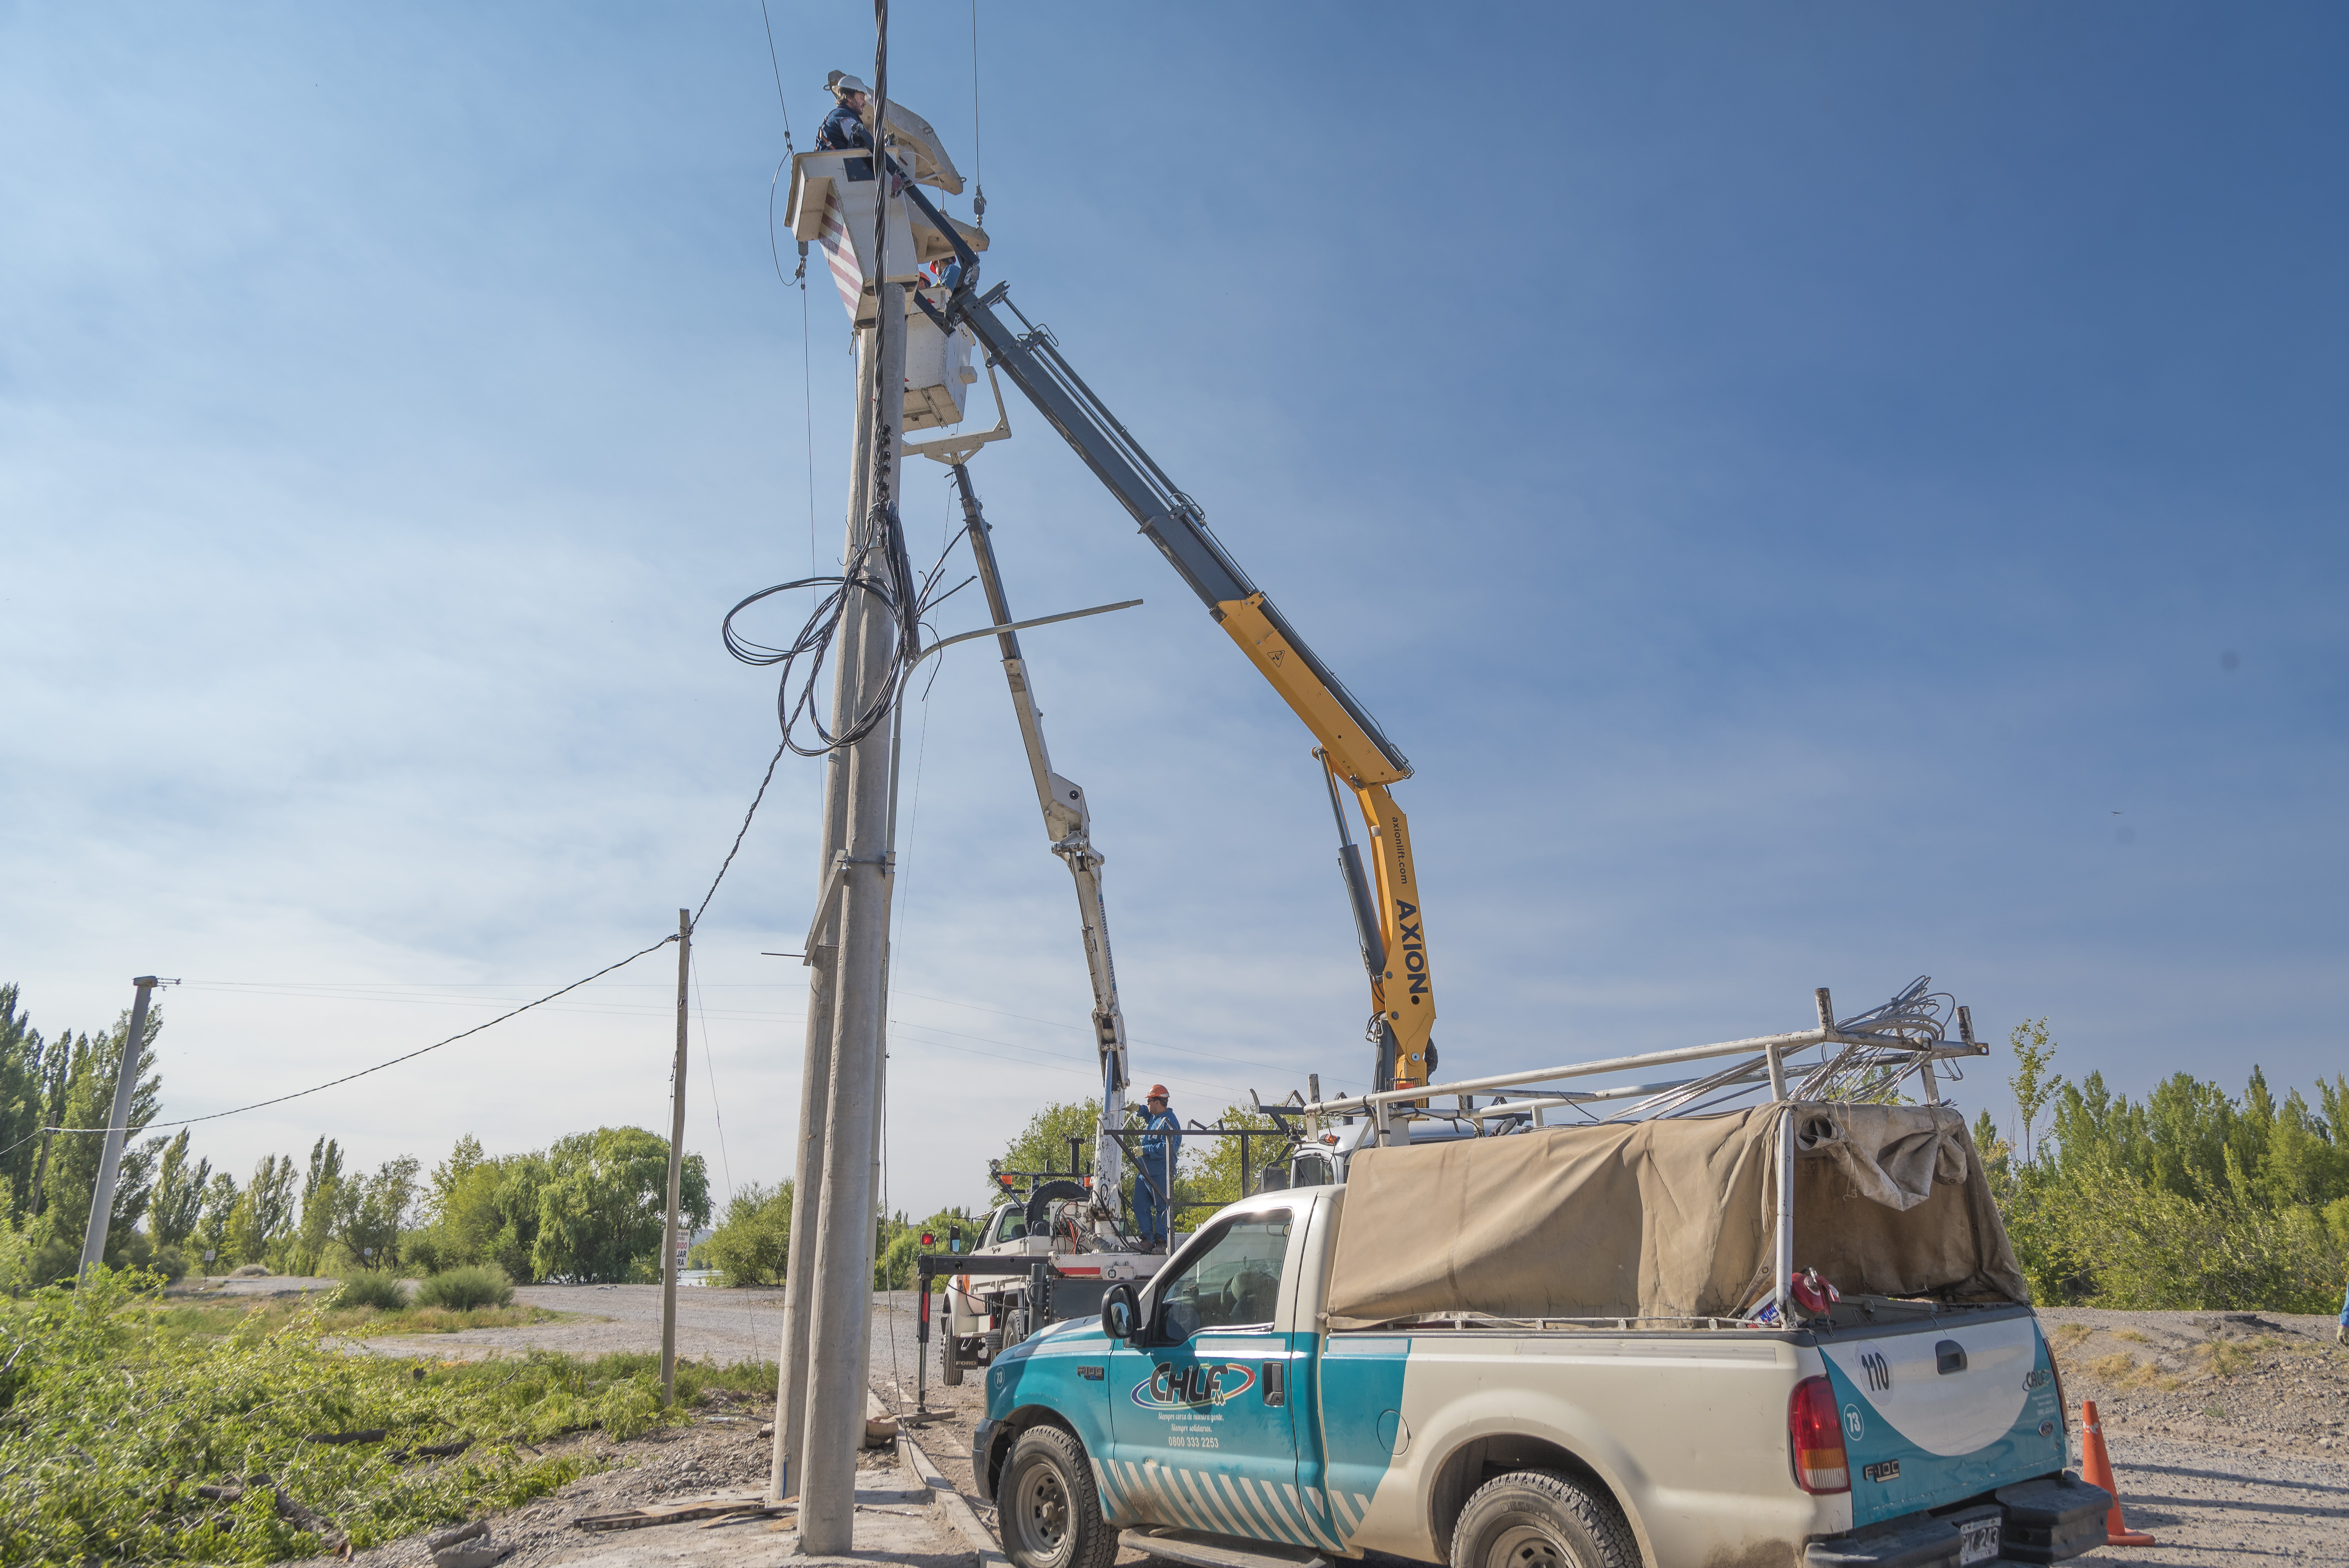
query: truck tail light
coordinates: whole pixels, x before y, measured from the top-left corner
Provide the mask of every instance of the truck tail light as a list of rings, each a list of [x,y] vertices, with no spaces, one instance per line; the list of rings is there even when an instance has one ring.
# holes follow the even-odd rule
[[[1849,1472],[1844,1437],[1831,1384],[1826,1376],[1817,1376],[1801,1381],[1790,1396],[1787,1418],[1795,1480],[1805,1492],[1815,1494],[1842,1493],[1849,1491]]]

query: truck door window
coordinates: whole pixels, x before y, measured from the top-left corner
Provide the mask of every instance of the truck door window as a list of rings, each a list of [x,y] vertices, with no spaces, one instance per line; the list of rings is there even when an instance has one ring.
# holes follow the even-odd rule
[[[1159,1336],[1165,1343],[1180,1343],[1205,1329],[1270,1328],[1275,1316],[1291,1227],[1291,1214],[1282,1210],[1240,1217],[1226,1222],[1198,1254],[1160,1289]]]
[[[999,1243],[1024,1238],[1027,1233],[1025,1212],[1015,1208],[1001,1210],[998,1229],[993,1240]]]

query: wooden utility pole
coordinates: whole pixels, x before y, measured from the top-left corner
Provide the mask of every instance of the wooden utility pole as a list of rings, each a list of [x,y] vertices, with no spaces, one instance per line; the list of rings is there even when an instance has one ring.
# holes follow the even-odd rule
[[[678,1265],[679,1218],[688,1058],[688,1008],[692,919],[690,910],[680,909],[678,942],[679,948],[673,1091],[672,1132],[668,1153],[663,1275],[661,1368],[662,1402],[665,1408],[674,1403],[677,1298]]]
[[[118,1079],[77,1277],[83,1277],[101,1260],[109,1232],[113,1200],[136,1088],[152,988],[160,983],[156,976],[147,975],[134,978],[134,1001],[119,1066]]]

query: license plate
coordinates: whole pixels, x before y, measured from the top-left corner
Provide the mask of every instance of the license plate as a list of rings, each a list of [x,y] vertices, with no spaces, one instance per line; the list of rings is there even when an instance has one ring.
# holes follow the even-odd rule
[[[1961,1525],[1960,1567],[1993,1561],[2000,1554],[2002,1521],[1997,1517],[1966,1522]]]

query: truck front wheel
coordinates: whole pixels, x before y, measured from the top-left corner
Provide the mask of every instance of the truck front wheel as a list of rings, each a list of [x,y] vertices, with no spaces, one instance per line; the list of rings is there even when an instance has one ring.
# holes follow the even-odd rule
[[[957,1336],[949,1332],[942,1336],[940,1351],[941,1369],[941,1380],[947,1387],[958,1387],[963,1381],[964,1366],[957,1353],[958,1342]]]
[[[1639,1568],[1640,1555],[1629,1527],[1609,1498],[1583,1482],[1556,1471],[1526,1470],[1499,1476],[1473,1493],[1452,1532],[1451,1568]]]
[[[1004,1465],[997,1491],[998,1520],[1005,1553],[1016,1568],[1110,1568],[1117,1553],[1117,1538],[1102,1516],[1095,1486],[1081,1444],[1070,1432],[1056,1427],[1035,1425],[1019,1435]]]

